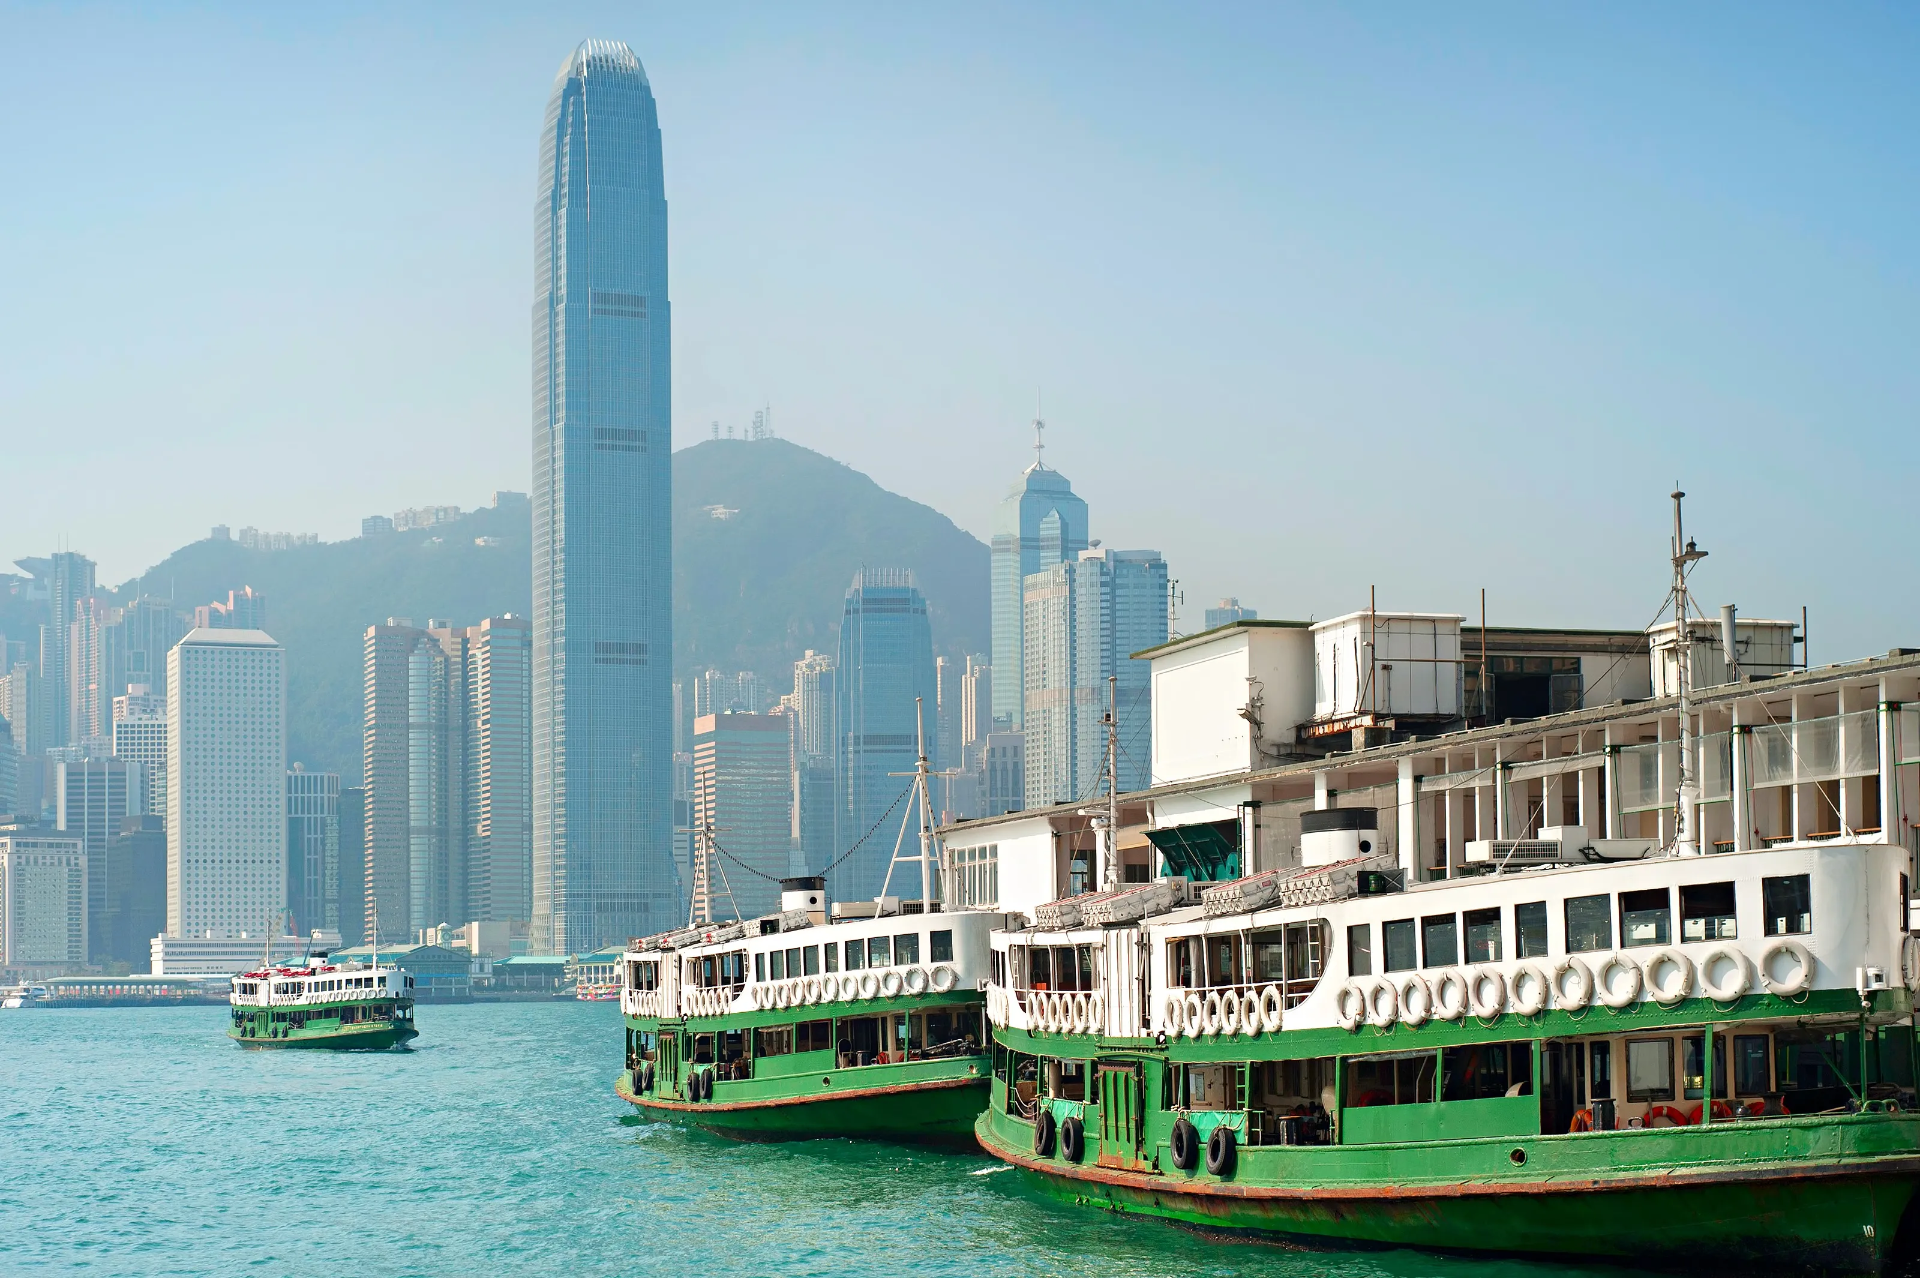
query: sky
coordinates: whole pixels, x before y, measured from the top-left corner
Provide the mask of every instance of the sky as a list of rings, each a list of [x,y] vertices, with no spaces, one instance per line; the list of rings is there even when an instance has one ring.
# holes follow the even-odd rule
[[[1809,618],[1815,665],[1920,643],[1914,567],[1920,475],[1920,146],[1920,9],[1900,5],[1286,6],[23,5],[0,6],[0,560],[71,547],[120,582],[219,523],[350,537],[363,515],[432,503],[471,507],[529,483],[533,199],[539,130],[554,74],[581,38],[624,39],[643,61],[659,104],[670,215],[676,447],[769,412],[775,433],[844,461],[984,537],[1045,416],[1047,458],[1090,503],[1092,535],[1112,547],[1161,549],[1181,587],[1183,631],[1221,594],[1275,617],[1325,617],[1367,606],[1477,614],[1482,587],[1495,624],[1641,627],[1661,606],[1675,480],[1688,491],[1688,529],[1711,554],[1693,576],[1701,605]]]

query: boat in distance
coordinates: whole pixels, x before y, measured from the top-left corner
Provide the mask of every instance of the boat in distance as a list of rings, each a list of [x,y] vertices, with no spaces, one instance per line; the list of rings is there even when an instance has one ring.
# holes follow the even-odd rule
[[[232,977],[229,1037],[246,1047],[351,1050],[382,1050],[404,1045],[419,1035],[414,1023],[414,977],[400,968],[354,963],[332,964],[323,952],[296,966],[267,966]]]

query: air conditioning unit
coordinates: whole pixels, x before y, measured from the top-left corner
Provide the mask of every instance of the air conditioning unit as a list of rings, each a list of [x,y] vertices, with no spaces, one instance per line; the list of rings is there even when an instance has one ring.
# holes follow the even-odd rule
[[[1568,849],[1560,842],[1541,839],[1511,840],[1469,840],[1465,845],[1465,859],[1468,864],[1480,863],[1509,868],[1555,864],[1578,859],[1577,851]]]

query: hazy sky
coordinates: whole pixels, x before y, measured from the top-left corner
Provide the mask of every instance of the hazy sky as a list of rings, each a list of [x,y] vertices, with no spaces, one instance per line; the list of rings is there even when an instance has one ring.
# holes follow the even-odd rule
[[[71,545],[123,580],[216,522],[352,536],[362,515],[528,487],[532,215],[538,133],[554,73],[581,37],[625,39],[643,60],[659,102],[670,207],[676,444],[771,408],[774,427],[987,535],[993,505],[1028,459],[1036,387],[1049,423],[1047,457],[1089,501],[1094,537],[1164,550],[1187,595],[1184,620],[1227,591],[1270,616],[1326,616],[1366,605],[1473,612],[1484,584],[1495,622],[1639,627],[1660,604],[1672,480],[1689,489],[1701,603],[1784,617],[1810,605],[1816,663],[1920,642],[1915,570],[1920,316],[1920,11],[1910,6],[965,7],[304,5],[0,8],[0,560]]]

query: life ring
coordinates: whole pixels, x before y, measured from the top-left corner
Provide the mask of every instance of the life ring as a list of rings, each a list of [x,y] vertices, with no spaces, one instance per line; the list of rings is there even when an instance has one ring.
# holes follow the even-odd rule
[[[1594,985],[1593,972],[1585,961],[1574,955],[1567,955],[1556,966],[1552,983],[1554,1000],[1563,1010],[1577,1011],[1586,1008],[1592,1000]]]
[[[873,972],[866,972],[861,975],[858,982],[858,990],[861,998],[870,1000],[878,996],[880,989],[880,980]]]
[[[882,993],[889,998],[897,997],[902,991],[903,983],[901,973],[894,969],[889,969],[880,977],[880,985]]]
[[[1089,999],[1085,993],[1076,993],[1072,1000],[1072,1027],[1075,1034],[1087,1033],[1091,1025]]]
[[[1262,1028],[1261,1015],[1261,997],[1259,993],[1249,990],[1240,995],[1241,1026],[1240,1033],[1250,1036],[1259,1034]]]
[[[1259,1011],[1261,1028],[1266,1033],[1280,1033],[1284,1018],[1284,1001],[1277,987],[1269,984],[1261,993],[1259,1004]]]
[[[1695,975],[1693,963],[1685,954],[1671,948],[1662,947],[1648,956],[1642,964],[1646,989],[1654,1001],[1666,1008],[1682,1002],[1692,991]],[[1661,981],[1658,970],[1664,964],[1674,968],[1674,977],[1669,981]]]
[[[1582,1108],[1574,1114],[1568,1128],[1568,1134],[1590,1132],[1594,1130],[1594,1117],[1590,1108]]]
[[[1399,991],[1391,980],[1382,979],[1375,982],[1369,990],[1366,997],[1368,1023],[1378,1028],[1390,1028],[1399,1018]]]
[[[915,966],[907,969],[903,977],[903,983],[906,990],[909,994],[917,995],[924,994],[929,987],[930,981],[928,973],[921,967]]]
[[[1480,969],[1475,972],[1468,984],[1471,1010],[1476,1017],[1483,1019],[1498,1018],[1504,1011],[1507,998],[1507,982],[1505,976],[1496,969]]]
[[[1205,1010],[1204,1001],[1197,992],[1189,992],[1184,999],[1184,1034],[1190,1038],[1196,1038],[1205,1032]]]
[[[1220,1016],[1217,1024],[1218,1032],[1227,1035],[1238,1035],[1242,1030],[1241,999],[1236,993],[1229,992],[1221,998]]]
[[[753,1000],[756,1007],[765,1010],[768,1006],[768,991],[765,985],[755,985],[753,992]]]
[[[1594,996],[1601,1005],[1614,1010],[1626,1009],[1640,997],[1643,984],[1643,975],[1640,965],[1631,958],[1616,952],[1608,955],[1600,964],[1594,975]],[[1613,975],[1616,970],[1626,973],[1625,989],[1617,988]]]
[[[1034,994],[1034,1020],[1036,1029],[1043,1032],[1052,1032],[1054,1028],[1053,1017],[1054,1012],[1053,997],[1050,993],[1042,991]]]
[[[783,982],[775,988],[776,1006],[781,1009],[789,1008],[793,1003],[793,996],[794,992],[791,983]]]
[[[1335,998],[1336,1015],[1342,1027],[1351,1032],[1356,1032],[1367,1016],[1368,1004],[1366,992],[1356,985],[1349,983],[1340,989]]]
[[[1456,969],[1446,969],[1433,982],[1433,1016],[1440,1021],[1457,1022],[1463,1020],[1469,1010],[1471,1002],[1467,979]]]
[[[1782,939],[1770,945],[1764,953],[1759,966],[1759,975],[1762,983],[1769,993],[1781,997],[1789,997],[1805,991],[1812,983],[1815,966],[1810,950],[1797,941]],[[1775,980],[1772,974],[1776,958],[1783,955],[1791,957],[1796,965],[1793,976],[1786,980]]]
[[[1696,963],[1701,991],[1711,999],[1722,1003],[1736,1001],[1746,993],[1749,983],[1746,956],[1735,946],[1719,943],[1704,953]],[[1724,959],[1729,966],[1726,981],[1716,983],[1712,978],[1713,968]]]
[[[1203,1005],[1204,1011],[1204,1031],[1210,1036],[1218,1035],[1221,1031],[1223,1010],[1221,995],[1216,991],[1208,992]]]
[[[1231,1177],[1236,1160],[1237,1146],[1233,1129],[1224,1123],[1215,1127],[1208,1140],[1206,1162],[1208,1174],[1222,1178]]]
[[[1036,1116],[1034,1130],[1033,1152],[1039,1157],[1044,1158],[1052,1156],[1055,1144],[1056,1122],[1052,1109],[1042,1108]]]
[[[1735,1116],[1735,1111],[1726,1101],[1715,1098],[1712,1102],[1712,1114],[1715,1120],[1732,1120]],[[1701,1104],[1696,1104],[1687,1113],[1687,1122],[1691,1125],[1701,1125],[1703,1107]]]
[[[1102,995],[1095,993],[1088,996],[1087,1032],[1100,1034],[1105,1032],[1104,1000]]]
[[[1424,978],[1416,973],[1405,977],[1399,988],[1401,1009],[1400,1018],[1403,1023],[1416,1028],[1424,1024],[1432,1015],[1434,1003],[1433,991]]]
[[[1551,984],[1546,975],[1535,965],[1523,964],[1515,970],[1510,985],[1513,1008],[1517,1014],[1527,1017],[1538,1015],[1546,1008],[1549,998]],[[1523,984],[1531,984],[1532,993],[1523,992]]]
[[[1690,1125],[1691,1121],[1686,1113],[1670,1105],[1657,1103],[1648,1110],[1645,1121],[1647,1128],[1652,1128],[1656,1119],[1665,1118],[1674,1126]]]
[[[953,989],[957,982],[957,974],[954,968],[945,964],[938,964],[933,967],[930,978],[930,985],[935,992],[944,993]]]
[[[1084,1129],[1081,1119],[1076,1116],[1070,1116],[1060,1125],[1058,1144],[1060,1155],[1066,1162],[1079,1163],[1084,1155]]]
[[[808,1004],[816,1004],[824,1000],[825,994],[825,983],[822,977],[816,976],[807,978],[806,987]]]
[[[1183,1031],[1185,1023],[1185,1002],[1183,997],[1177,994],[1169,994],[1163,998],[1162,1017],[1163,1023],[1169,1035],[1178,1035]]]
[[[1170,1154],[1175,1167],[1182,1171],[1192,1171],[1197,1164],[1198,1150],[1198,1140],[1197,1129],[1188,1117],[1183,1114],[1175,1120],[1170,1137]]]

